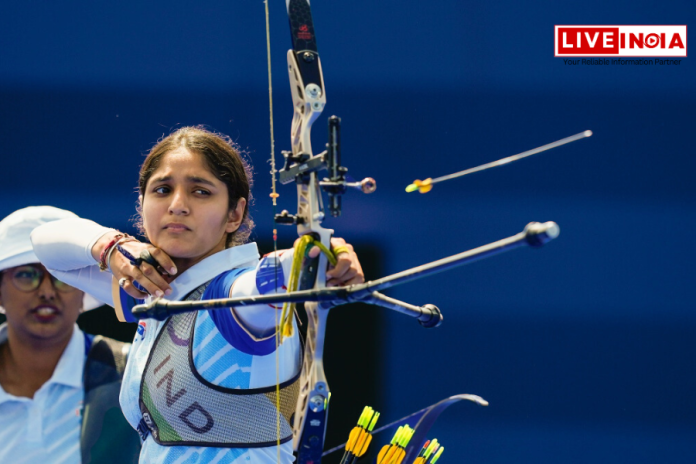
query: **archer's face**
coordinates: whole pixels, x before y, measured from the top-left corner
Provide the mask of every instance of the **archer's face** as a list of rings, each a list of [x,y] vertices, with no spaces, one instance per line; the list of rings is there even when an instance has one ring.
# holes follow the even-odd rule
[[[227,234],[236,231],[240,226],[245,205],[245,200],[240,198],[236,210],[228,210],[228,187],[208,169],[203,156],[181,147],[164,155],[157,170],[152,174],[147,184],[142,201],[143,224],[148,237],[152,244],[160,248],[175,260],[187,260],[189,266],[225,248]]]
[[[40,342],[62,341],[71,336],[73,328],[82,307],[84,293],[61,282],[56,283],[43,266],[37,263],[12,268],[2,271],[2,279],[0,283],[0,303],[5,309],[9,330],[25,340]]]

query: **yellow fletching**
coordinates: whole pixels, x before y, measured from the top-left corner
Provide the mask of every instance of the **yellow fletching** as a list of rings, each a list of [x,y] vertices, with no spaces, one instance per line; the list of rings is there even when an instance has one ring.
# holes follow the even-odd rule
[[[432,188],[432,178],[427,178],[418,185],[419,191],[419,192],[423,194],[429,192]]]
[[[362,429],[359,427],[354,427],[351,431],[349,435],[349,438],[346,444],[345,449],[346,451],[350,451],[352,452],[355,445],[360,435],[360,433]]]
[[[396,445],[392,445],[386,454],[383,462],[387,464],[392,464],[394,459],[394,457],[398,448]]]
[[[404,459],[406,454],[405,449],[401,448],[399,448],[395,455],[393,459],[394,464],[400,464],[403,460]]]
[[[382,463],[385,456],[390,447],[390,445],[384,445],[378,454],[377,461],[378,464],[380,464]]]
[[[354,444],[350,451],[357,455],[357,451],[361,448],[363,443],[364,443],[366,434],[365,430],[363,428],[359,428],[359,431]]]
[[[413,192],[417,190],[421,193],[425,193],[429,192],[432,188],[432,178],[428,178],[422,181],[417,179],[413,183],[406,187],[406,192]]]
[[[365,454],[372,440],[372,435],[368,433],[364,433],[362,439],[352,453],[359,457]]]

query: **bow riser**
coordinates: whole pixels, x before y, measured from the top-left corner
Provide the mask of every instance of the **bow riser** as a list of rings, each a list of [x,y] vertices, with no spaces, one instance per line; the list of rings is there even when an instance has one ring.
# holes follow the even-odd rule
[[[298,454],[298,463],[320,462],[323,449],[328,409],[329,390],[323,367],[323,354],[326,325],[329,309],[320,305],[316,302],[308,302],[304,304],[307,317],[307,331],[302,372],[300,378],[300,390],[293,427],[293,445]],[[333,230],[320,227],[323,216],[320,193],[316,171],[308,174],[309,179],[307,183],[298,183],[298,218],[303,219],[298,225],[298,235],[311,234],[329,249]],[[318,258],[305,260],[299,290],[325,288],[327,261],[325,254],[320,254]]]

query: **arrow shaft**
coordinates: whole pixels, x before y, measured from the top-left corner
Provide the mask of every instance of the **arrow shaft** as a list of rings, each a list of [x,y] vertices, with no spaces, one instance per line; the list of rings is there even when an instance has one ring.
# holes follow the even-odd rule
[[[501,159],[455,173],[439,177],[432,180],[431,184],[449,180],[470,174],[510,163],[518,160],[527,157],[567,144],[590,136],[592,135],[591,131],[584,131],[584,132],[576,134],[542,146],[534,149]]]

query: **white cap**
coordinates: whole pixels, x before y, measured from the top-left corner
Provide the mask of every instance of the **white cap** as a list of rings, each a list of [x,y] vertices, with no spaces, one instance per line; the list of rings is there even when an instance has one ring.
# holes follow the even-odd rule
[[[12,213],[0,221],[0,271],[27,264],[40,263],[33,250],[30,235],[35,228],[45,223],[62,219],[79,217],[73,213],[69,211],[49,206],[34,206],[21,209]],[[83,305],[84,310],[93,309],[102,304],[93,297],[85,293]]]

